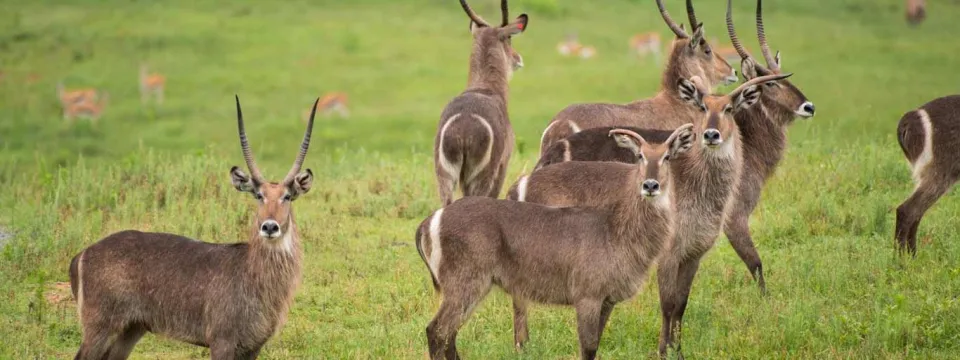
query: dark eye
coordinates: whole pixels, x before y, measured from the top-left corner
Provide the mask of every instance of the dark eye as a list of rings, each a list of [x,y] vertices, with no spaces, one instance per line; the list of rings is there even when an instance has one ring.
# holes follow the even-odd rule
[[[254,193],[254,195],[256,199],[261,201],[263,200],[263,196],[262,193],[256,192],[258,193]]]
[[[708,56],[712,55],[712,49],[710,47],[706,47],[708,48],[705,48],[705,52]]]
[[[776,82],[767,82],[765,85],[768,87],[774,87],[778,85]]]
[[[669,161],[670,159],[670,155],[668,154],[666,154],[663,158],[664,161]]]
[[[286,194],[283,198],[283,201],[285,201],[289,202],[292,198],[290,194]]]
[[[732,112],[733,108],[731,105],[727,105],[724,109],[724,111],[728,113]]]

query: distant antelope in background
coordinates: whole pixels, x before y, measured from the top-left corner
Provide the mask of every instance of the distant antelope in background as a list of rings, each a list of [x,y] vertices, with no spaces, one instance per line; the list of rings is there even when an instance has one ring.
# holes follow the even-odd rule
[[[148,331],[186,342],[210,348],[210,357],[215,360],[256,358],[264,344],[284,323],[301,277],[302,258],[299,232],[294,220],[292,202],[310,190],[313,177],[311,170],[300,172],[309,146],[313,123],[309,122],[293,166],[281,182],[269,182],[260,173],[248,144],[239,102],[237,98],[237,120],[241,149],[250,175],[235,166],[229,171],[233,186],[239,191],[251,194],[257,203],[254,226],[249,231],[249,241],[244,243],[214,244],[166,233],[147,233],[131,230],[114,233],[86,248],[73,258],[69,269],[71,288],[77,302],[78,318],[82,326],[83,339],[75,360],[126,359],[142,336]]]
[[[558,52],[563,56],[576,56],[585,59],[592,58],[596,53],[596,49],[592,46],[583,46],[577,39],[577,35],[575,34],[568,35],[566,40],[558,44],[557,47]]]
[[[157,73],[148,73],[147,64],[141,64],[139,72],[139,86],[141,97],[141,103],[146,104],[152,96],[158,104],[162,104],[164,99],[164,92],[166,77]]]
[[[509,88],[508,82],[514,72],[523,66],[522,56],[513,49],[511,42],[512,37],[526,31],[529,16],[522,14],[510,24],[507,0],[501,0],[502,23],[499,27],[492,26],[477,15],[464,0],[460,0],[460,4],[470,19],[470,28],[473,40],[467,88],[447,104],[442,113],[435,141],[434,161],[439,193],[445,207],[453,202],[455,187],[458,183],[464,196],[479,196],[498,197],[506,174],[506,169],[516,140],[509,119],[507,108]]]
[[[943,97],[930,101],[919,108],[905,113],[900,120],[897,129],[897,137],[901,148],[910,165],[915,184],[914,192],[896,209],[896,226],[895,235],[899,252],[907,251],[915,257],[918,227],[926,211],[955,184],[960,176],[960,162],[956,158],[960,145],[957,141],[957,136],[960,132],[960,94]]]
[[[906,0],[906,19],[910,25],[917,25],[924,21],[926,17],[925,4],[925,0]]]
[[[317,107],[321,114],[321,115],[328,116],[334,113],[343,118],[347,118],[351,115],[348,106],[348,97],[346,93],[340,92],[330,92],[322,96]],[[303,116],[304,121],[308,120],[313,109],[308,109],[304,111]]]
[[[88,119],[95,123],[101,116],[106,106],[109,99],[109,94],[105,92],[99,100],[85,99],[81,101],[64,105],[63,112],[63,116],[65,120],[70,121],[74,120],[78,118]]]
[[[637,34],[631,37],[629,43],[630,50],[638,56],[642,58],[649,55],[653,57],[655,61],[659,62],[662,55],[662,45],[660,35],[659,33],[654,31],[645,33]]]
[[[85,101],[92,101],[97,99],[98,95],[98,91],[93,88],[87,88],[70,90],[66,90],[62,81],[59,81],[56,86],[57,95],[62,107],[66,108],[68,104],[73,104]]]
[[[732,46],[728,45],[722,45],[715,39],[717,38],[712,38],[710,42],[713,48],[716,53],[730,64],[732,65],[735,64],[741,60],[740,55],[736,49]]]

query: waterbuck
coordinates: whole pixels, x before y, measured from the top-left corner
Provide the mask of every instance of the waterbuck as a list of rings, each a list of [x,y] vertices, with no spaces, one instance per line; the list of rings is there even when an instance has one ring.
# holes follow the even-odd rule
[[[687,12],[692,26],[695,26],[693,34],[689,35],[673,21],[663,6],[662,0],[657,0],[657,4],[663,19],[676,35],[661,81],[661,89],[654,97],[625,104],[591,103],[570,105],[555,116],[542,134],[540,150],[541,155],[554,143],[572,134],[589,128],[609,126],[629,126],[647,128],[651,122],[657,122],[662,118],[686,119],[696,115],[690,113],[690,108],[681,101],[675,91],[678,79],[700,77],[708,88],[712,88],[722,83],[732,83],[737,81],[736,71],[718,54],[714,53],[711,46],[704,39],[704,31],[701,23],[697,22],[691,0],[687,0]],[[679,124],[687,122],[682,120]]]
[[[710,249],[719,233],[725,211],[735,193],[742,165],[740,137],[737,125],[733,118],[737,112],[746,111],[759,101],[762,84],[791,76],[787,74],[759,77],[751,80],[724,96],[706,95],[706,87],[682,78],[677,85],[680,96],[692,107],[697,108],[701,115],[694,123],[701,141],[688,152],[671,160],[670,166],[674,179],[678,212],[675,239],[672,246],[661,259],[658,274],[663,322],[660,346],[661,354],[671,342],[673,325],[679,323],[700,258]],[[624,175],[600,174],[589,170],[583,165],[575,166],[570,164],[606,164],[602,162],[577,162],[573,161],[546,166],[519,180],[510,193],[510,199],[561,207],[574,206],[602,206],[619,200],[619,188],[615,185],[622,181]],[[515,339],[526,340],[525,304],[518,304],[515,298],[515,319],[523,319],[521,324],[515,324]]]
[[[513,296],[517,305],[529,301],[574,306],[577,316],[581,359],[595,359],[603,329],[615,305],[633,296],[638,290],[649,268],[657,259],[671,237],[675,208],[672,201],[671,170],[663,163],[689,148],[692,136],[679,136],[692,128],[690,124],[679,127],[664,144],[654,145],[646,142],[640,135],[624,130],[612,130],[632,136],[645,159],[641,164],[603,163],[587,163],[598,173],[627,174],[617,186],[618,200],[598,207],[558,208],[536,204],[480,197],[466,197],[437,211],[422,222],[415,233],[417,248],[431,275],[435,288],[444,296],[439,310],[426,329],[431,359],[457,359],[456,338],[459,329],[494,284]]]
[[[904,114],[898,123],[897,136],[901,148],[910,165],[915,185],[913,193],[896,209],[896,228],[895,233],[898,249],[901,253],[905,251],[915,256],[917,251],[916,244],[918,227],[926,211],[943,195],[952,188],[960,176],[960,163],[954,158],[958,144],[954,134],[960,134],[960,94],[938,98]]]
[[[765,183],[774,173],[787,147],[787,128],[798,118],[808,119],[815,115],[815,106],[802,92],[787,79],[765,82],[759,106],[736,114],[735,119],[740,130],[744,150],[743,169],[737,196],[733,201],[724,224],[725,235],[764,293],[766,288],[761,260],[750,234],[749,217],[757,206]],[[761,76],[782,74],[779,52],[772,56],[765,36],[762,15],[762,0],[756,2],[756,27],[761,50],[768,67],[762,66],[744,49],[735,32],[732,15],[732,0],[728,0],[726,19],[728,34],[734,47],[741,58],[741,71],[746,81]]]
[[[492,27],[475,13],[464,0],[459,1],[471,20],[470,27],[474,39],[467,89],[448,103],[442,113],[434,146],[434,162],[440,197],[445,207],[453,202],[455,186],[459,183],[463,196],[486,196],[496,198],[501,190],[515,140],[507,112],[508,82],[513,72],[523,66],[522,57],[511,46],[511,37],[525,31],[529,17],[522,13],[513,23],[508,23],[508,0],[501,0],[502,22],[501,27]]]
[[[246,243],[212,244],[173,234],[143,232],[128,230],[112,234],[85,249],[73,258],[69,270],[72,292],[77,301],[78,315],[84,338],[75,359],[126,359],[139,339],[148,331],[211,349],[211,359],[255,359],[264,343],[283,325],[301,276],[301,244],[291,205],[293,201],[310,190],[313,177],[311,170],[300,171],[308,149],[313,125],[313,116],[309,121],[300,149],[291,169],[282,182],[268,182],[260,173],[248,144],[238,97],[237,110],[240,145],[250,175],[233,166],[230,171],[232,183],[238,191],[250,193],[257,201],[256,222]]]
[[[609,131],[617,128],[629,130],[639,134],[650,143],[662,143],[673,132],[665,130],[646,129],[635,127],[601,127],[584,130],[571,135],[553,144],[543,153],[535,166],[534,171],[546,166],[562,162],[573,161],[614,161],[628,163],[635,163],[640,160],[632,146],[633,142],[624,136],[614,136],[612,141]]]

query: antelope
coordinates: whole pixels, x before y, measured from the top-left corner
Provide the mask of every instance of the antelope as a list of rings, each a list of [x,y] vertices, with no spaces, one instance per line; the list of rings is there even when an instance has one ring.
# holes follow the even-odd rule
[[[705,41],[702,23],[698,24],[691,0],[687,0],[687,15],[692,24],[696,24],[692,35],[687,34],[682,28],[674,22],[664,8],[661,0],[656,1],[663,19],[677,37],[674,41],[661,82],[661,90],[652,98],[632,102],[624,105],[603,103],[575,104],[567,107],[555,116],[544,131],[541,140],[541,154],[554,143],[572,134],[589,128],[609,126],[631,126],[648,128],[651,122],[656,123],[663,118],[676,118],[680,122],[697,114],[678,98],[674,88],[679,78],[700,77],[710,89],[723,82],[730,83],[737,81],[736,71],[726,61],[713,51],[711,46]]]
[[[347,105],[348,103],[348,97],[346,93],[340,92],[330,92],[323,95],[320,99],[318,110],[321,111],[321,115],[328,116],[334,113],[343,118],[349,117],[350,113]],[[313,109],[306,109],[303,114],[303,120],[307,121]]]
[[[744,152],[743,167],[739,188],[725,219],[724,232],[729,241],[756,281],[762,293],[766,292],[762,263],[751,236],[748,219],[757,205],[766,182],[774,173],[787,147],[787,129],[797,118],[808,119],[815,115],[815,105],[794,85],[787,78],[765,83],[759,106],[735,115],[735,119],[741,134]],[[732,1],[728,0],[726,19],[728,34],[735,50],[741,58],[741,72],[747,81],[758,77],[782,74],[780,52],[772,56],[765,34],[762,17],[762,0],[756,2],[756,25],[761,51],[768,67],[762,66],[744,49],[735,32],[732,16]]]
[[[899,253],[907,252],[916,257],[918,227],[924,215],[957,181],[960,170],[960,163],[955,161],[954,140],[952,135],[960,131],[960,95],[952,95],[935,99],[914,110],[906,112],[899,121],[897,129],[898,142],[910,166],[915,185],[913,192],[906,200],[897,207],[895,236]]]
[[[142,104],[146,104],[152,96],[158,104],[162,104],[164,99],[164,91],[166,78],[163,75],[155,73],[148,73],[147,64],[141,64],[139,72],[139,87],[141,95],[141,100]]]
[[[248,144],[238,97],[237,120],[241,148],[249,173],[245,173],[235,166],[229,171],[233,186],[240,192],[250,193],[257,201],[256,222],[246,242],[231,244],[212,244],[177,235],[126,230],[112,234],[83,250],[72,259],[69,272],[72,292],[77,302],[78,315],[83,331],[83,340],[75,359],[126,359],[139,339],[148,331],[211,349],[211,359],[255,359],[264,344],[284,323],[300,280],[302,259],[300,237],[293,215],[292,202],[310,190],[313,177],[311,170],[300,171],[309,146],[313,120],[309,122],[293,166],[281,182],[268,182],[260,173]]]
[[[587,163],[594,171],[610,175],[623,174],[617,186],[618,200],[599,207],[559,208],[530,203],[479,197],[466,197],[433,213],[417,227],[416,246],[430,273],[435,289],[443,295],[440,308],[425,330],[431,359],[460,359],[455,346],[459,329],[494,284],[514,297],[515,304],[522,305],[529,301],[572,306],[576,309],[581,359],[592,359],[596,357],[601,335],[615,305],[635,295],[649,268],[667,245],[673,231],[674,206],[671,186],[672,172],[664,163],[691,147],[692,138],[689,134],[692,124],[678,127],[664,144],[654,145],[647,142],[639,134],[617,128],[610,133],[630,136],[647,161],[637,164],[607,163]],[[554,166],[577,165],[581,163],[571,162]]]
[[[631,37],[629,41],[629,47],[631,51],[641,58],[650,55],[658,62],[661,56],[661,50],[662,46],[660,34],[657,32],[653,31],[644,33],[637,34]]]
[[[71,121],[78,118],[88,119],[95,123],[100,118],[106,106],[109,99],[109,94],[105,92],[99,100],[88,99],[84,99],[77,102],[66,104],[64,105],[63,114],[64,120]]]
[[[514,146],[515,138],[507,113],[508,82],[513,72],[523,66],[522,56],[515,51],[511,44],[512,37],[525,31],[529,17],[523,13],[510,24],[507,0],[501,0],[502,25],[498,27],[493,27],[476,14],[464,0],[460,4],[470,19],[470,28],[474,39],[467,87],[465,91],[450,101],[443,110],[435,139],[434,163],[440,196],[444,206],[452,204],[455,187],[458,181],[464,196],[487,196],[496,198],[502,188],[507,166]]]
[[[63,82],[59,81],[56,87],[58,98],[60,100],[62,107],[66,108],[68,105],[86,101],[92,101],[97,99],[98,95],[98,90],[91,88],[87,88],[72,90],[65,90]]]
[[[630,140],[625,137],[615,137],[615,141],[610,141],[609,131],[617,128],[629,130],[639,134],[650,143],[658,144],[663,142],[671,133],[670,131],[645,129],[634,127],[601,127],[584,130],[574,134],[552,145],[540,158],[535,166],[534,171],[546,166],[558,163],[572,161],[614,161],[628,163],[635,163],[639,161],[634,151],[630,147]]]
[[[732,46],[721,46],[715,38],[710,40],[711,45],[716,53],[720,55],[725,61],[732,65],[738,61],[741,60],[739,54],[736,49]]]
[[[925,20],[926,16],[925,7],[925,0],[906,0],[906,17],[908,24],[913,25],[918,25]]]
[[[658,275],[663,322],[659,350],[662,355],[673,341],[674,325],[679,325],[696,270],[700,260],[712,246],[719,233],[725,211],[735,193],[742,166],[742,151],[737,123],[733,119],[736,113],[748,110],[759,101],[762,84],[791,76],[787,74],[759,77],[748,81],[726,95],[706,95],[708,90],[698,78],[678,80],[677,91],[687,105],[698,110],[701,114],[694,122],[701,143],[682,156],[671,159],[670,170],[675,176],[674,185],[677,210],[676,234],[671,247],[661,259]],[[588,168],[605,162],[574,162],[546,166],[519,180],[511,189],[507,199],[537,203],[557,207],[582,206],[601,206],[619,201],[619,188],[615,185],[623,181],[623,176],[596,172]],[[520,347],[527,338],[526,321],[526,305],[514,299],[515,320],[515,337]],[[616,139],[614,143],[634,152],[642,160],[643,152],[637,152],[636,147],[623,139]]]
[[[571,56],[571,55],[586,59],[592,58],[596,53],[595,47],[591,46],[585,46],[579,43],[575,34],[570,34],[565,41],[558,43],[557,48],[558,52],[563,56]]]

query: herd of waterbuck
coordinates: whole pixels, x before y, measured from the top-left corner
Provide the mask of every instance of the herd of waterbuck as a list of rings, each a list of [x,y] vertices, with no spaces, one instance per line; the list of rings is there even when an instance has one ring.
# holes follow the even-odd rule
[[[764,33],[761,0],[756,2],[756,28],[765,66],[756,61],[742,46],[734,30],[731,0],[727,0],[726,24],[745,82],[726,94],[713,94],[714,87],[739,81],[734,68],[706,41],[691,0],[685,2],[691,33],[671,18],[661,0],[656,1],[661,17],[676,37],[669,49],[658,94],[626,104],[573,104],[559,112],[543,131],[539,160],[533,172],[510,186],[506,200],[499,200],[515,140],[507,112],[508,80],[524,63],[510,39],[528,29],[526,13],[510,20],[507,0],[501,0],[502,22],[497,26],[489,24],[461,0],[473,38],[467,89],[447,104],[438,127],[434,155],[437,184],[443,207],[424,219],[416,229],[415,245],[443,302],[425,330],[430,358],[459,359],[455,344],[458,331],[494,284],[513,297],[515,345],[520,349],[528,339],[527,306],[531,302],[574,306],[581,359],[596,359],[602,332],[616,304],[634,296],[655,264],[662,316],[658,353],[664,357],[671,348],[680,356],[681,322],[699,263],[723,231],[764,293],[763,266],[750,234],[748,219],[758,203],[763,186],[775,170],[786,149],[786,130],[795,119],[813,117],[816,107],[782,72],[779,53],[771,53]],[[129,230],[112,234],[80,252],[70,263],[69,274],[84,338],[75,359],[125,359],[147,331],[209,348],[213,359],[253,359],[284,322],[301,278],[301,247],[291,203],[310,190],[314,174],[301,170],[309,145],[319,99],[314,103],[299,151],[289,172],[280,182],[267,181],[259,171],[247,141],[239,97],[236,102],[238,133],[248,173],[235,166],[229,171],[236,190],[252,194],[258,206],[247,243],[212,244],[177,235]],[[898,126],[898,140],[912,168],[916,184],[915,193],[897,209],[896,239],[900,250],[915,254],[917,227],[924,212],[960,178],[960,165],[951,157],[938,155],[960,146],[951,134],[960,132],[960,96],[940,98],[904,115]],[[458,186],[465,197],[453,199]]]

